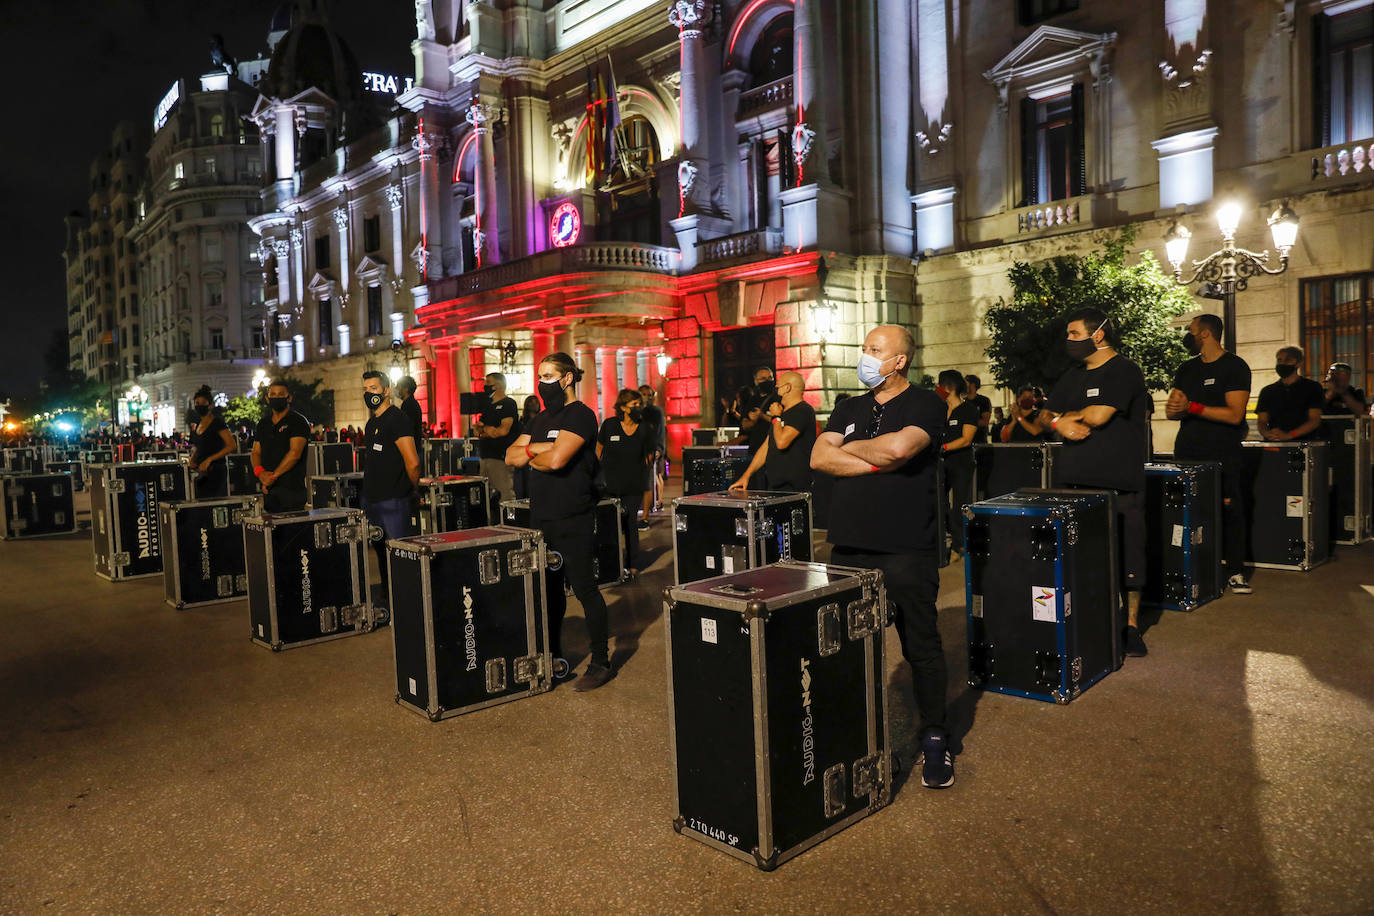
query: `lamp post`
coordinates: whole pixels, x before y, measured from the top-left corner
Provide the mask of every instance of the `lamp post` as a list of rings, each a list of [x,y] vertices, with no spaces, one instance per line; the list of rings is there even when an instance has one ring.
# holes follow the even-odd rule
[[[1274,245],[1278,253],[1278,267],[1269,267],[1270,255],[1267,250],[1259,253],[1236,247],[1235,237],[1242,211],[1241,204],[1232,201],[1223,203],[1216,213],[1217,223],[1223,239],[1223,246],[1200,260],[1192,260],[1193,274],[1185,280],[1182,272],[1191,232],[1176,220],[1167,231],[1164,239],[1167,257],[1174,270],[1174,281],[1181,285],[1203,284],[1198,293],[1206,298],[1220,299],[1223,303],[1225,328],[1224,345],[1228,351],[1235,352],[1235,293],[1246,289],[1250,278],[1262,275],[1279,275],[1287,270],[1290,251],[1296,243],[1299,219],[1285,201],[1269,217],[1268,222]]]

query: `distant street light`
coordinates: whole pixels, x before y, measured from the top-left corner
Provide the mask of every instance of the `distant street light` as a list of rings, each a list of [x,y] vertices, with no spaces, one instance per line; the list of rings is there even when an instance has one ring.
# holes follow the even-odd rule
[[[1222,248],[1192,263],[1193,273],[1186,281],[1183,277],[1182,270],[1192,232],[1175,220],[1164,236],[1167,257],[1174,270],[1174,281],[1181,285],[1203,284],[1198,294],[1206,298],[1220,299],[1223,303],[1225,330],[1224,346],[1228,351],[1235,352],[1235,293],[1247,289],[1249,278],[1262,275],[1278,275],[1287,270],[1290,251],[1296,243],[1299,219],[1285,201],[1269,216],[1268,223],[1279,259],[1277,268],[1268,267],[1270,256],[1268,250],[1257,253],[1236,247],[1234,241],[1242,213],[1241,204],[1228,200],[1217,209],[1216,218],[1223,240]]]

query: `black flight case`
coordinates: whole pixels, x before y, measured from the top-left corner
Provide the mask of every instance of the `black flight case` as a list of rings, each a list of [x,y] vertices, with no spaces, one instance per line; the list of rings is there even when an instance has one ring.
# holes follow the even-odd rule
[[[236,452],[225,456],[227,475],[227,496],[248,496],[261,495],[260,483],[254,473],[251,454]]]
[[[340,473],[312,476],[307,479],[307,491],[310,507],[318,509],[331,508],[361,508],[363,476],[361,472]]]
[[[1157,460],[1145,465],[1146,571],[1141,596],[1141,604],[1189,612],[1221,596],[1224,589],[1221,525],[1222,502],[1221,487],[1221,464],[1214,462],[1174,460]]]
[[[1062,444],[1057,442],[1022,443],[976,443],[971,446],[975,470],[973,479],[974,491],[970,503],[1012,493],[1023,488],[1049,488],[1057,486],[1059,481],[1055,465]]]
[[[1331,489],[1331,538],[1336,544],[1357,545],[1374,536],[1374,499],[1371,488],[1371,421],[1369,417],[1350,415],[1323,415],[1326,436],[1330,445]]]
[[[546,555],[541,533],[530,529],[495,526],[388,540],[389,583],[397,693],[395,702],[434,721],[548,691],[553,683],[544,592]]]
[[[604,496],[597,504],[594,514],[594,529],[595,545],[593,564],[597,582],[600,589],[626,582],[625,549],[624,533],[620,525],[620,500]],[[529,499],[505,500],[500,503],[501,522],[505,525],[521,528],[531,528]],[[561,560],[554,554],[554,570],[561,564]]]
[[[468,455],[468,440],[431,438],[424,440],[422,447],[422,472],[425,477],[442,477],[462,474],[460,460]]]
[[[1250,502],[1247,528],[1249,543],[1247,559],[1257,567],[1307,571],[1329,560],[1331,556],[1329,445],[1320,441],[1285,442],[1245,441],[1244,445],[1246,478]]]
[[[1070,490],[1025,490],[973,504],[966,512],[967,549],[965,563],[970,685],[1006,694],[1065,704],[1119,667],[1124,659],[1123,632],[1114,495],[1106,491]]]
[[[806,493],[736,490],[680,497],[673,502],[674,582],[681,583],[736,573],[784,560],[810,560],[812,556],[812,527],[810,495]]]
[[[7,473],[0,476],[0,538],[7,540],[66,534],[75,530],[75,509],[73,493],[76,480],[70,472],[13,475]]]
[[[90,466],[91,527],[96,574],[112,581],[162,575],[163,549],[159,519],[160,505],[165,502],[187,500],[193,492],[189,467],[179,461],[149,462],[126,462]]]
[[[80,459],[70,458],[61,458],[47,461],[45,467],[46,473],[53,474],[66,472],[71,474],[72,482],[73,492],[83,492],[85,488],[85,469],[84,464]]]
[[[166,502],[161,505],[161,532],[165,553],[163,572],[166,603],[178,610],[242,599],[248,594],[244,555],[243,521],[258,513],[258,499],[252,495],[193,501]]]
[[[366,557],[370,531],[361,509],[336,508],[307,510],[250,517],[244,521],[244,544],[252,641],[276,651],[364,633],[386,623],[387,610],[372,607],[367,581]]]
[[[33,447],[15,447],[0,450],[0,471],[15,475],[32,473],[40,466]]]
[[[728,489],[749,467],[750,459],[746,454],[707,458],[694,458],[690,464],[684,465],[684,495],[693,495],[718,492]]]
[[[325,442],[311,441],[306,445],[307,476],[311,477],[351,473],[355,471],[355,462],[354,447],[352,443],[344,442],[329,443]]]
[[[670,747],[674,786],[674,829],[767,871],[888,804],[891,790],[891,757],[885,684],[884,641],[886,598],[881,572],[790,561],[668,588],[665,601]]]
[[[135,463],[181,461],[184,453],[174,449],[152,449],[136,452]],[[190,453],[185,453],[188,457]]]
[[[482,527],[491,524],[489,486],[486,478],[479,476],[445,476],[433,478],[422,478],[418,490],[419,498],[420,530],[423,535]]]

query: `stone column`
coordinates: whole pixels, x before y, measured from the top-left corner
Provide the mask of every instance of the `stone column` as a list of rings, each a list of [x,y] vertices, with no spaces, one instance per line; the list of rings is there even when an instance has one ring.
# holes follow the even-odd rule
[[[600,406],[602,419],[615,415],[614,405],[619,389],[617,382],[617,349],[610,347],[598,347],[596,351],[596,357],[600,367],[601,389]]]
[[[453,352],[451,347],[445,344],[438,344],[434,346],[433,399],[435,409],[432,424],[447,423],[452,436],[461,436],[461,418],[458,414],[455,393]]]
[[[638,377],[638,349],[630,347],[623,347],[618,350],[617,356],[620,362],[621,372],[623,379],[623,388],[638,388],[639,384]]]
[[[822,38],[819,22],[819,3],[815,0],[796,0],[794,11],[794,100],[797,111],[797,122],[792,135],[793,154],[800,184],[810,183],[827,178],[827,161],[822,91],[823,72],[818,45]]]
[[[579,399],[595,412],[599,410],[598,391],[596,376],[596,352],[595,348],[577,348],[574,353],[575,360],[584,373],[582,381],[578,387]]]
[[[333,217],[338,233],[339,248],[338,277],[339,304],[341,311],[347,309],[350,297],[351,281],[350,242],[349,236],[350,222],[349,206],[347,200],[341,198],[333,213]]]
[[[704,87],[706,66],[703,48],[703,29],[710,19],[711,9],[705,0],[673,0],[669,12],[669,22],[679,30],[681,56],[680,69],[680,103],[681,145],[679,169],[679,189],[684,213],[693,211],[709,200],[709,194],[703,190],[709,183],[709,165],[704,157],[705,149],[701,131],[706,117]]]
[[[419,154],[421,181],[420,194],[421,230],[420,280],[426,280],[432,272],[437,275],[442,272],[441,263],[438,259],[442,241],[439,216],[439,178],[436,152],[442,137],[439,133],[421,132],[412,139],[412,146]]]
[[[467,110],[466,119],[472,126],[477,136],[477,161],[475,171],[476,194],[475,209],[474,249],[479,268],[493,265],[499,262],[497,213],[498,209],[495,193],[494,152],[489,124],[497,112],[490,106],[477,101]]]
[[[392,271],[397,282],[403,277],[405,265],[404,258],[404,226],[402,209],[404,198],[404,191],[399,174],[395,181],[387,186],[384,193],[391,212],[392,248]]]
[[[295,168],[295,143],[296,139],[295,110],[289,105],[277,105],[273,110],[275,117],[275,180],[280,181],[293,180]]]

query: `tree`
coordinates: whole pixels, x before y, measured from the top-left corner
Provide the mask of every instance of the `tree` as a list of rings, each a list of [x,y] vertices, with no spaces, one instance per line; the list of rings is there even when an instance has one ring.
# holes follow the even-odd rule
[[[1174,371],[1187,357],[1180,332],[1171,326],[1172,319],[1197,308],[1189,292],[1164,273],[1151,252],[1145,250],[1136,264],[1126,264],[1126,252],[1135,240],[1134,228],[1126,228],[1108,239],[1102,249],[1081,255],[1062,255],[1038,263],[1015,262],[1007,275],[1014,291],[1010,303],[1002,299],[986,313],[985,323],[992,341],[985,351],[998,386],[1012,389],[1031,384],[1048,390],[1073,365],[1064,348],[1064,315],[1078,307],[1095,306],[1108,315],[1120,344],[1118,351],[1139,365],[1151,390],[1165,391],[1171,386]]]
[[[332,427],[334,420],[333,390],[320,390],[324,380],[316,377],[309,384],[286,375],[273,378],[272,384],[285,384],[292,397],[292,408],[314,423]],[[232,429],[253,429],[262,418],[268,415],[267,396],[267,386],[263,386],[256,396],[237,396],[230,399],[223,412],[225,423]]]

